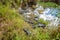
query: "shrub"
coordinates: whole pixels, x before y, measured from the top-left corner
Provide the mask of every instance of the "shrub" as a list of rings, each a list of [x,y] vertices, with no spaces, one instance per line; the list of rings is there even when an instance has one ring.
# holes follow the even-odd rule
[[[45,19],[40,18],[38,21],[43,24],[48,25],[49,22],[44,20]]]

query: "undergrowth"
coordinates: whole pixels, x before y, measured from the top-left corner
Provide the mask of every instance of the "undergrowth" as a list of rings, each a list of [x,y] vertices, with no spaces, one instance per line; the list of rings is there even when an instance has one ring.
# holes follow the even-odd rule
[[[2,5],[0,2],[0,40],[60,40],[60,25],[57,29],[53,30],[55,29],[51,29],[51,30],[46,27],[45,29],[44,29],[40,27],[41,28],[32,29],[30,24],[26,22],[23,20],[25,18],[21,16],[23,15],[20,15],[16,10],[16,9],[9,8],[11,7],[9,6]],[[23,27],[24,28],[30,29],[29,30],[31,33],[31,35],[25,35],[27,34],[23,31]],[[47,24],[46,21],[45,23]],[[42,23],[44,23],[43,21]],[[4,2],[5,2],[5,1],[4,0]],[[49,4],[49,3],[48,2],[48,4]],[[44,5],[43,4],[43,6],[44,6]],[[42,20],[41,19],[41,21],[42,21]]]

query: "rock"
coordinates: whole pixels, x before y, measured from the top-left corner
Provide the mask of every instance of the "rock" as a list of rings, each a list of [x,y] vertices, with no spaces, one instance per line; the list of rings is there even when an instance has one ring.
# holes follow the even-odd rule
[[[26,8],[25,10],[20,7],[18,10],[19,10],[19,13],[25,14],[23,13],[29,14],[30,11],[31,13],[31,9],[30,8]]]
[[[28,35],[32,34],[31,33],[31,32],[27,30],[29,29],[23,29],[24,32]]]
[[[35,17],[34,20],[37,21],[38,21],[38,18]]]
[[[28,23],[35,24],[31,21],[28,21]]]
[[[47,26],[44,24],[40,24],[40,23],[36,26],[44,28]]]
[[[24,18],[25,16],[25,21],[31,24],[33,24],[35,23],[33,22],[37,22],[38,24],[36,24],[38,28],[39,27],[43,27],[43,28],[47,26],[44,24],[39,23],[38,22],[38,21],[41,17],[44,21],[48,21],[52,23],[48,25],[50,26],[54,25],[57,26],[58,24],[58,20],[54,21],[54,20],[58,18],[56,17],[59,16],[60,18],[59,14],[56,14],[60,11],[59,10],[52,8],[48,8],[44,9],[42,6],[38,6],[37,8],[32,11],[32,9],[30,8],[26,8],[28,9],[24,10],[20,8],[19,10],[22,14],[23,12]],[[33,25],[32,28],[35,28],[35,26]],[[35,8],[34,4],[33,7],[34,8]],[[30,4],[30,3],[29,2],[29,4]],[[41,13],[42,13],[42,14],[41,15]],[[57,15],[58,16],[56,16],[56,15]]]
[[[35,29],[37,27],[34,25],[32,25],[32,28]]]
[[[31,27],[34,29],[37,27],[33,26]]]

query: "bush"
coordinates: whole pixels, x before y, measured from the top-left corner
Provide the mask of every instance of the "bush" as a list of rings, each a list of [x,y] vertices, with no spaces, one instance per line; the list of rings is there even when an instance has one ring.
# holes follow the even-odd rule
[[[49,22],[44,20],[45,19],[40,18],[38,21],[43,24],[48,25]]]
[[[0,4],[5,5],[3,6],[8,6],[14,8],[18,8],[20,6],[21,0],[0,0]]]
[[[57,4],[53,2],[40,2],[40,6],[41,4],[44,8],[49,7],[55,8],[58,7],[58,4]],[[51,6],[51,4],[52,4],[52,5]]]

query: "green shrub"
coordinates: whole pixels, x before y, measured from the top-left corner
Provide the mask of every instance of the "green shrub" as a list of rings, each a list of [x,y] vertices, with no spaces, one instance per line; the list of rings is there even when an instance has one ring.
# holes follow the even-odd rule
[[[58,12],[57,17],[60,18],[60,13],[59,14]]]
[[[0,4],[1,4],[5,6],[13,7],[14,8],[18,8],[20,6],[21,0],[0,0]]]
[[[41,5],[45,8],[46,7],[50,7],[54,8],[58,7],[58,4],[51,2],[40,2],[40,6]],[[51,6],[51,4],[52,4],[52,5]]]
[[[44,20],[45,19],[40,18],[38,21],[43,24],[48,25],[49,22]]]

